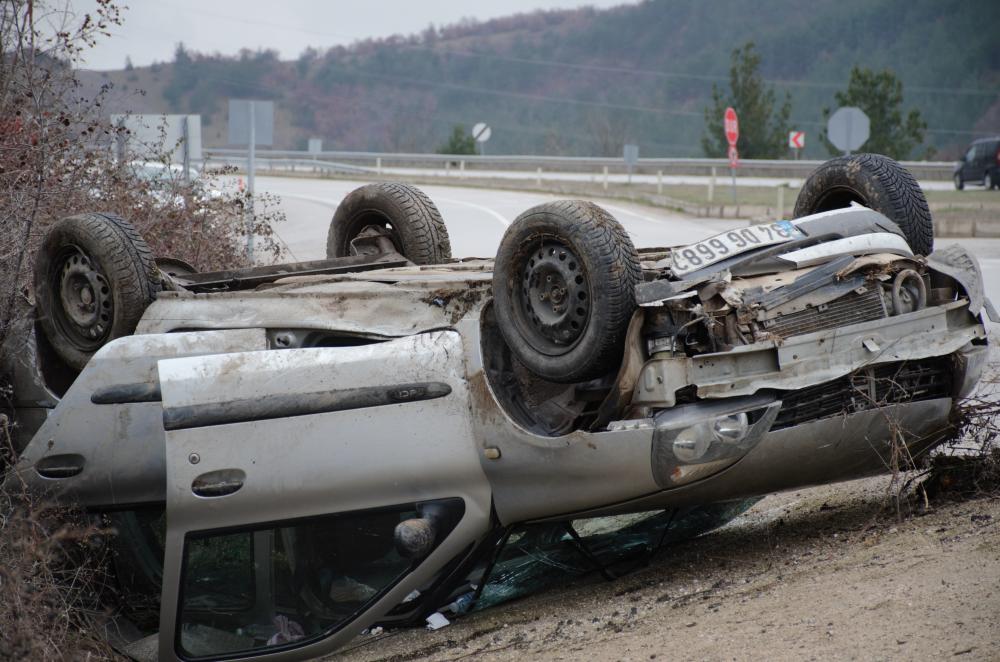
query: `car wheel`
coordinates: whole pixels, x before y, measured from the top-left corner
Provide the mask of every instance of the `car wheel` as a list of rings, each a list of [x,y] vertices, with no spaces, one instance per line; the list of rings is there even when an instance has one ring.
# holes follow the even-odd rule
[[[638,255],[624,228],[605,210],[590,202],[568,200],[543,204],[527,210],[512,223],[501,240],[494,267],[493,290],[499,328],[512,353],[533,373],[547,380],[564,383],[581,382],[604,374],[616,368],[621,359],[625,334],[635,308],[634,288],[641,277]]]
[[[171,277],[181,277],[197,273],[197,269],[192,265],[186,261],[178,258],[166,257],[156,257],[155,264],[160,271]]]
[[[995,188],[996,184],[993,177],[988,170],[984,175],[984,179],[983,184],[985,189],[988,190]]]
[[[348,194],[337,208],[328,230],[327,257],[332,258],[363,254],[377,255],[390,247],[414,263],[423,265],[441,263],[451,258],[451,248],[447,229],[437,208],[425,194],[415,187],[396,183],[377,183],[361,187]]]
[[[927,255],[933,251],[933,223],[926,199],[921,188],[913,176],[897,162],[885,156],[874,154],[855,154],[830,160],[819,166],[807,179],[796,200],[794,214],[796,218],[825,211],[846,207],[853,203],[858,203],[883,214],[899,226],[915,254]]]
[[[954,176],[954,183],[955,189],[960,191],[964,189],[964,181],[962,178],[961,174],[957,173]]]
[[[109,213],[92,213],[63,218],[49,229],[38,253],[34,273],[35,301],[39,324],[57,355],[72,368],[81,369],[98,349],[109,341],[132,333],[146,308],[160,288],[160,277],[150,249],[136,229],[125,219]]]

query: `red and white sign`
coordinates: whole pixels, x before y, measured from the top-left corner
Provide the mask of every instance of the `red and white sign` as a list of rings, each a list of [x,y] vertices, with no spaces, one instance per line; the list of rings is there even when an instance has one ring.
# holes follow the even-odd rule
[[[728,153],[729,163],[731,168],[739,168],[739,157],[737,149],[735,145],[730,145],[728,149]]]
[[[734,146],[737,144],[739,133],[738,119],[735,110],[731,107],[727,107],[724,116],[724,128],[726,137],[729,145]]]
[[[802,131],[790,131],[788,137],[788,144],[789,148],[798,149],[803,149],[805,141],[805,133]]]

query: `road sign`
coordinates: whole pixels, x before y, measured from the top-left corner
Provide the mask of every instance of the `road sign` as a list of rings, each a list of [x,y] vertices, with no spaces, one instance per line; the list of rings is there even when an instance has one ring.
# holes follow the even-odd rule
[[[490,139],[491,135],[491,128],[486,123],[480,122],[475,124],[472,131],[473,136],[477,142],[484,143]]]
[[[731,107],[727,107],[724,116],[724,128],[726,137],[729,145],[734,147],[737,143],[739,135],[738,119],[735,110]]]
[[[739,167],[739,160],[738,151],[735,145],[730,145],[728,149],[728,155],[729,163],[730,167],[735,169]]]
[[[322,152],[322,139],[320,138],[313,137],[308,139],[308,152],[311,154],[317,154]]]
[[[789,148],[798,149],[803,149],[805,141],[805,132],[801,131],[789,131],[788,144]]]
[[[117,114],[110,116],[112,125],[126,129],[129,134],[121,136],[118,153],[119,159],[160,160],[166,155],[173,162],[183,163],[186,167],[191,160],[202,160],[201,115]]]
[[[229,108],[228,143],[232,145],[249,145],[251,141],[251,115],[253,119],[253,144],[269,146],[273,144],[273,130],[274,104],[270,101],[260,101],[240,99],[229,99]]]
[[[861,109],[854,107],[841,107],[834,112],[828,120],[827,129],[828,139],[835,147],[847,153],[859,148],[866,142],[870,135],[870,122],[868,117]]]

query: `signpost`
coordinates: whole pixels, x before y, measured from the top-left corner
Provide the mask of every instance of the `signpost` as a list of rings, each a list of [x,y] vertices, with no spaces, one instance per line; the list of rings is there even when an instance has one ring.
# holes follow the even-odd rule
[[[846,155],[859,148],[870,138],[870,122],[868,117],[861,109],[854,107],[841,107],[830,116],[827,126],[827,138],[837,148],[843,151]]]
[[[479,122],[473,126],[472,134],[474,138],[480,145],[480,154],[485,156],[485,144],[491,136],[492,132],[490,126],[483,122]]]
[[[735,179],[735,174],[736,170],[739,166],[739,158],[738,151],[736,146],[739,138],[739,129],[738,118],[735,110],[731,107],[727,107],[724,116],[724,129],[727,141],[729,145],[728,154],[731,172],[733,203],[737,205],[737,193]]]
[[[165,153],[169,155],[171,163],[179,159],[183,167],[183,179],[188,180],[191,160],[202,160],[201,115],[117,114],[110,117],[112,125],[128,130],[127,136],[120,133],[117,137],[117,156],[121,164],[131,159],[152,160],[161,160]],[[176,154],[175,146],[180,150],[180,154]]]
[[[254,188],[256,148],[257,144],[268,146],[273,145],[273,129],[274,103],[269,101],[229,99],[228,143],[235,145],[248,145],[247,180],[247,188],[250,194],[250,203],[247,210],[247,253],[252,263],[254,251],[254,238],[252,230],[253,208],[252,210]]]
[[[632,175],[633,169],[637,164],[639,156],[639,149],[638,145],[632,144],[625,144],[623,150],[623,157],[627,166],[628,178],[628,183],[631,184],[632,180]]]

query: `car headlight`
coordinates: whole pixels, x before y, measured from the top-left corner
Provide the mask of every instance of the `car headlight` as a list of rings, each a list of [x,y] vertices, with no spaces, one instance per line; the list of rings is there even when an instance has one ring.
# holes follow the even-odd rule
[[[672,408],[656,414],[652,461],[654,476],[658,484],[664,489],[689,483],[721,471],[742,458],[763,436],[770,428],[780,408],[780,402],[771,397],[751,397],[712,402],[701,402]]]
[[[685,463],[697,463],[706,459],[706,456],[719,454],[718,444],[738,445],[746,439],[750,429],[748,415],[744,412],[723,415],[685,428],[678,432],[673,442],[673,453],[678,460]]]

